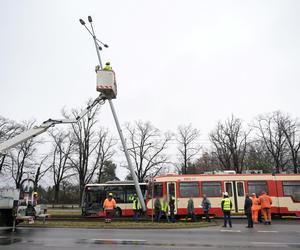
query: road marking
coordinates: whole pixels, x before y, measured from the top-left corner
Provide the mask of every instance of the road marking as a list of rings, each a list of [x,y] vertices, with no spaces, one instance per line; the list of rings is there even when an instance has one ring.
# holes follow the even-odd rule
[[[241,230],[227,230],[223,229],[219,231],[222,232],[233,232],[231,233],[241,232]]]
[[[278,233],[278,231],[258,231],[256,232],[263,233]]]
[[[259,244],[262,245],[300,245],[300,243],[294,243],[296,242],[288,243],[290,242],[285,243],[275,242],[252,242],[252,244],[259,245]]]
[[[126,243],[129,244],[127,243],[138,244],[143,244],[147,242],[147,240],[131,239],[92,239],[90,240],[96,243],[114,244],[122,244]]]

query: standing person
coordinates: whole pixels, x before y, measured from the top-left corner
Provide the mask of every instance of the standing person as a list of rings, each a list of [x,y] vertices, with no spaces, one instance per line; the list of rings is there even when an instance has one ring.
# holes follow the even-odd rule
[[[259,200],[257,197],[255,193],[253,193],[252,196],[252,218],[253,222],[257,224],[258,222],[258,214],[260,209]]]
[[[194,203],[192,197],[190,197],[190,199],[188,201],[187,208],[187,212],[188,214],[186,220],[189,218],[191,218],[195,223],[196,221],[196,217],[194,211]]]
[[[210,222],[211,221],[209,215],[209,211],[211,207],[211,203],[205,194],[204,193],[202,202],[201,204],[204,214],[206,221],[206,222]]]
[[[167,223],[168,221],[169,223],[168,213],[169,209],[168,208],[168,202],[166,197],[164,197],[161,205],[161,215],[164,215]]]
[[[175,223],[175,201],[174,197],[171,197],[169,202],[170,214],[171,222],[174,223]]]
[[[112,69],[111,64],[110,66],[110,62],[106,62],[105,67],[104,66],[103,70],[111,71]]]
[[[32,201],[32,205],[34,206],[38,205],[39,197],[38,193],[37,192],[33,192]]]
[[[113,200],[113,194],[111,193],[109,193],[107,198],[105,200],[103,204],[103,206],[105,213],[106,217],[105,218],[105,223],[110,223],[112,219],[112,215],[114,211],[114,210],[116,207],[116,202],[114,198]]]
[[[155,221],[159,222],[161,217],[161,203],[159,197],[157,196],[154,202],[154,207],[155,217]]]
[[[272,200],[270,196],[269,196],[264,190],[259,198],[259,202],[261,205],[261,211],[264,218],[264,224],[267,225],[267,224],[271,225],[271,210]]]
[[[221,206],[224,216],[224,223],[223,227],[227,227],[227,222],[228,222],[230,227],[232,227],[231,216],[232,203],[227,192],[224,192],[223,194],[223,198],[221,202]]]
[[[250,198],[249,194],[246,194],[244,206],[244,210],[246,217],[247,215],[248,224],[247,228],[253,228],[252,211],[252,205],[253,203],[251,199]]]
[[[133,218],[134,221],[138,221],[139,215],[140,217],[140,213],[141,207],[140,202],[137,196],[137,194],[134,194],[132,200],[132,204],[133,204],[132,206],[134,215]]]

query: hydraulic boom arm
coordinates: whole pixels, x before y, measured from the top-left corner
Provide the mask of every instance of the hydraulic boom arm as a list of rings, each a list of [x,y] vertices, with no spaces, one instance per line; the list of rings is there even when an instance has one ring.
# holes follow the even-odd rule
[[[5,151],[22,143],[34,137],[47,131],[49,128],[54,126],[58,124],[65,124],[76,123],[82,119],[91,109],[102,101],[105,101],[106,99],[105,95],[101,94],[93,101],[93,103],[89,105],[74,119],[66,119],[56,120],[50,119],[44,122],[39,126],[33,127],[33,128],[18,135],[0,144],[0,154],[5,152]]]

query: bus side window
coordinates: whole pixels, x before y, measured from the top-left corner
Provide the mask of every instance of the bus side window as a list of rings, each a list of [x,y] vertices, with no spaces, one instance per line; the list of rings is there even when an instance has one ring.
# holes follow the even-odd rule
[[[284,196],[291,196],[294,201],[299,202],[300,202],[300,182],[298,181],[283,181],[282,183]]]
[[[113,194],[113,198],[115,199],[117,203],[124,203],[125,201],[125,191],[123,187],[121,186],[110,186],[112,187],[107,187],[106,190],[106,198],[108,195],[108,193],[112,193]]]

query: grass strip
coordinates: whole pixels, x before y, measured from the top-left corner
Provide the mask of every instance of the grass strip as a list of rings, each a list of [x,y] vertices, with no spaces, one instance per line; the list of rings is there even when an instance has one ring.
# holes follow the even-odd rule
[[[33,224],[29,224],[25,222],[18,225],[23,227],[44,228],[93,228],[106,229],[104,228],[111,229],[172,229],[191,228],[195,228],[211,226],[215,226],[217,224],[214,222],[209,223],[205,222],[184,222],[168,223],[162,222],[158,223],[154,223],[146,221],[140,221],[136,222],[130,221],[114,221],[111,223],[105,223],[102,221],[60,221],[53,220],[49,221],[46,221],[44,225],[42,221],[37,221]]]

